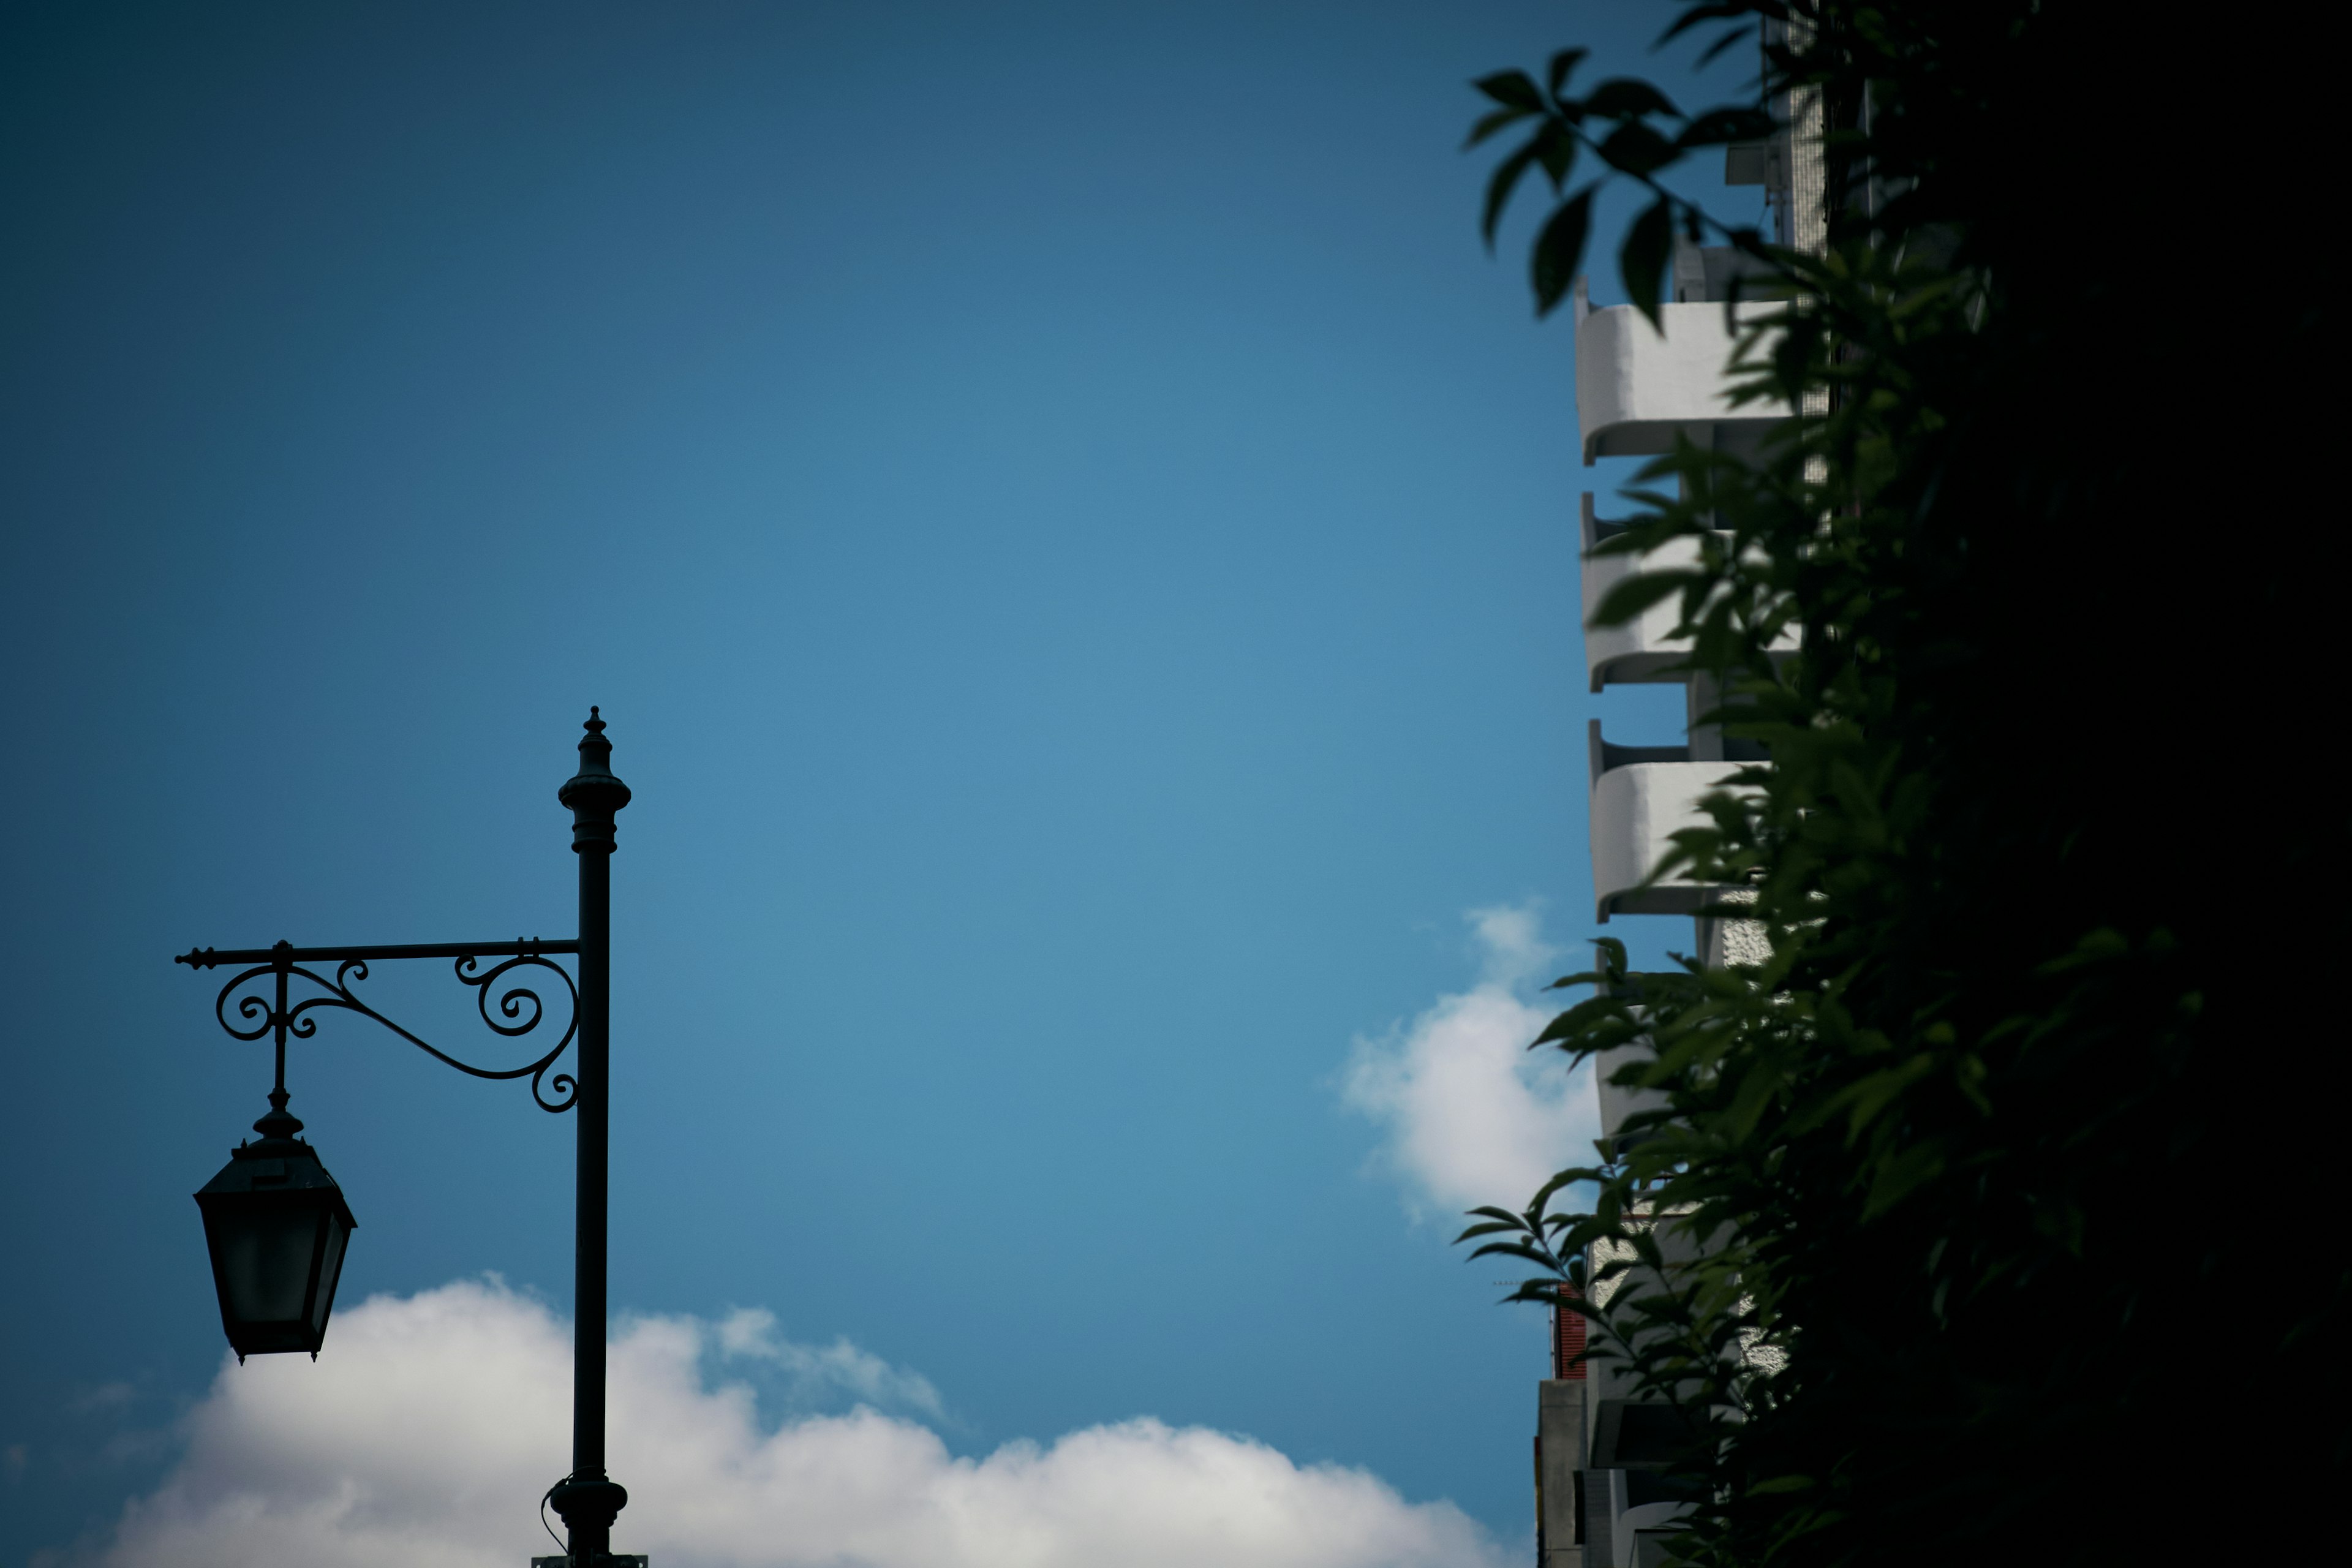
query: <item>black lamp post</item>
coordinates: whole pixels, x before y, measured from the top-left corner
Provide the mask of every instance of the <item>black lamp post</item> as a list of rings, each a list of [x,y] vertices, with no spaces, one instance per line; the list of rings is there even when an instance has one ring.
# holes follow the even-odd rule
[[[216,996],[215,1017],[238,1040],[274,1037],[277,1073],[268,1112],[253,1125],[260,1139],[241,1143],[226,1167],[197,1194],[226,1334],[236,1355],[320,1351],[353,1216],[287,1107],[286,1041],[314,1035],[320,1008],[364,1015],[457,1070],[488,1080],[530,1077],[533,1099],[544,1110],[578,1112],[572,1469],[546,1496],[570,1529],[569,1563],[581,1568],[636,1560],[609,1558],[612,1525],[628,1497],[604,1472],[607,1182],[609,1126],[610,857],[614,847],[614,815],[630,802],[629,788],[610,772],[605,724],[592,707],[577,772],[559,791],[559,802],[572,810],[581,890],[578,940],[358,947],[194,951],[174,960],[195,968],[244,965]],[[572,1010],[562,1037],[538,1059],[511,1068],[480,1068],[447,1055],[362,1002],[350,987],[368,977],[370,962],[426,958],[454,959],[457,979],[474,989],[481,1021],[500,1037],[530,1035],[545,1016],[540,994],[519,982],[491,996],[498,981],[518,971],[544,970],[563,984]],[[581,1049],[572,1074],[548,1072],[576,1034]],[[266,974],[273,981],[270,995],[236,993]],[[577,955],[577,984],[551,955]],[[306,965],[335,964],[332,979]],[[295,982],[316,990],[296,1000]]]

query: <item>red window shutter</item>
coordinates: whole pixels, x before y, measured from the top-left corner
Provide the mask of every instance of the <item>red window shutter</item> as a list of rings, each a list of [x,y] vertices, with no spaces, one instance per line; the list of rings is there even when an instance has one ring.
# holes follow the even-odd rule
[[[1553,1308],[1553,1378],[1581,1381],[1586,1378],[1585,1359],[1587,1331],[1586,1321],[1580,1313],[1563,1306]],[[1559,1288],[1562,1297],[1573,1297],[1573,1288],[1564,1284]]]

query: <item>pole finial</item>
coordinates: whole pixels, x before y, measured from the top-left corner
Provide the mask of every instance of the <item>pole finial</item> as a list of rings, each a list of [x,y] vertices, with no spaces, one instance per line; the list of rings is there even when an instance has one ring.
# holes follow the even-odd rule
[[[574,814],[574,851],[593,844],[609,852],[614,843],[614,814],[629,803],[630,790],[609,769],[612,743],[604,734],[606,726],[598,707],[592,706],[591,716],[584,723],[585,733],[577,745],[581,760],[578,772],[559,790],[559,801]]]

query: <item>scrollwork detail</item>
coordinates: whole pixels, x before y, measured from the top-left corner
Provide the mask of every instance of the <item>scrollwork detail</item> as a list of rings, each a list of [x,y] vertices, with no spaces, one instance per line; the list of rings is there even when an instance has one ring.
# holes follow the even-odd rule
[[[509,957],[481,973],[478,956],[458,956],[454,969],[458,981],[475,990],[478,1015],[491,1031],[509,1039],[530,1035],[545,1021],[546,1007],[539,991],[519,983],[496,996],[498,1016],[492,1015],[492,994],[499,979],[520,968],[545,969],[561,982],[570,1005],[566,1027],[551,1047],[534,1060],[509,1068],[478,1067],[443,1051],[363,1001],[352,987],[369,978],[368,963],[357,957],[341,960],[331,979],[298,963],[267,963],[246,969],[226,983],[215,1001],[215,1016],[225,1031],[238,1040],[258,1040],[277,1026],[302,1040],[315,1037],[320,1010],[347,1011],[370,1018],[441,1062],[475,1078],[497,1081],[529,1078],[533,1100],[542,1110],[560,1114],[577,1104],[578,1084],[571,1074],[548,1072],[577,1035],[578,987],[565,968],[541,955],[530,953]],[[235,1013],[254,1026],[247,1028],[230,1021],[230,1001],[242,986],[265,976],[304,981],[320,993],[289,1005],[287,984],[279,984],[278,1005],[253,993],[237,997]]]
[[[261,975],[275,973],[275,966],[266,964],[248,969],[237,974],[226,984],[216,998],[215,1016],[222,1027],[233,1037],[242,1041],[258,1040],[270,1032],[277,1020],[274,1011],[264,998],[250,995],[240,998],[237,1009],[239,1016],[248,1019],[258,1017],[261,1021],[249,1030],[240,1028],[229,1021],[226,1009],[231,994],[247,982]]]

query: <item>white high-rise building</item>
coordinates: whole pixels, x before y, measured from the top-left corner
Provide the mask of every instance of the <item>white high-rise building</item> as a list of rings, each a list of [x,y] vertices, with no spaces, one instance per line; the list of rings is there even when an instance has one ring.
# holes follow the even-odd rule
[[[1670,636],[1680,609],[1671,599],[1628,626],[1586,631],[1585,674],[1593,692],[1612,684],[1673,682],[1685,688],[1686,738],[1681,746],[1635,747],[1608,742],[1597,719],[1589,726],[1590,826],[1596,917],[1673,916],[1696,920],[1695,950],[1710,966],[1763,958],[1762,931],[1749,922],[1698,915],[1702,907],[1737,901],[1740,891],[1673,879],[1644,886],[1678,829],[1706,824],[1697,802],[1764,753],[1697,721],[1719,702],[1712,680],[1679,667],[1690,650]],[[1584,459],[1665,453],[1683,438],[1705,449],[1749,457],[1790,408],[1730,405],[1728,370],[1739,318],[1780,308],[1765,301],[1727,306],[1742,256],[1683,241],[1673,260],[1673,292],[1656,329],[1633,306],[1590,309],[1581,279],[1575,287],[1576,392]],[[1584,1333],[1575,1313],[1554,1310],[1552,1376],[1540,1385],[1536,1457],[1538,1568],[1651,1568],[1687,1506],[1662,1468],[1679,1447],[1679,1419],[1670,1406],[1634,1400],[1627,1375],[1603,1358],[1581,1364]],[[1780,246],[1816,250],[1823,242],[1823,184],[1817,108],[1802,102],[1784,106],[1785,132],[1772,142],[1729,149],[1727,184],[1764,186]],[[1598,515],[1591,492],[1582,498],[1583,602],[1586,617],[1613,584],[1633,573],[1695,562],[1697,545],[1688,540],[1645,557],[1589,555],[1618,525]],[[1606,1083],[1623,1058],[1597,1063],[1603,1135],[1613,1140],[1641,1097]]]

